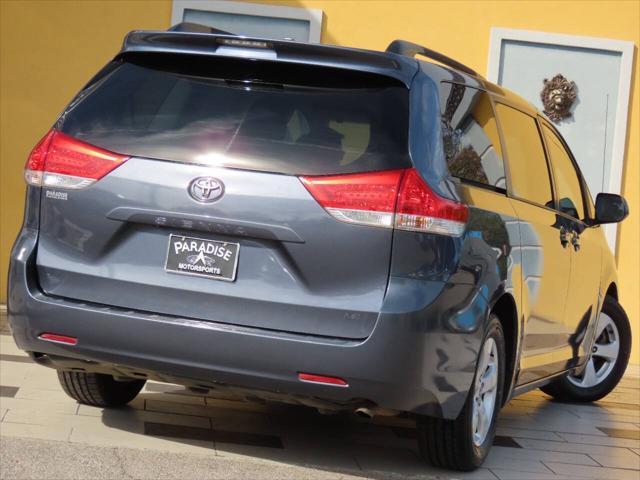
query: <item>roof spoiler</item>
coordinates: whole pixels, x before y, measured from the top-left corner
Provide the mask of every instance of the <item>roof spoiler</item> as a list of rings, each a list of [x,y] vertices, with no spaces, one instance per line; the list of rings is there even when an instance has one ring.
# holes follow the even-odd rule
[[[225,56],[232,53],[229,48],[220,47],[234,47],[239,57],[243,55],[242,48],[275,52],[277,61],[336,68],[373,73],[394,78],[409,87],[418,67],[415,61],[403,59],[377,51],[363,50],[318,44],[310,44],[280,40],[239,36],[238,34],[216,33],[221,31],[211,27],[186,22],[172,27],[169,31],[135,30],[128,33],[125,37],[119,55],[134,53],[174,53],[196,55]],[[256,57],[256,52],[252,51],[248,58]]]
[[[417,55],[421,55],[436,61],[442,64],[476,77],[482,77],[477,72],[463,64],[445,55],[417,44],[404,40],[396,39],[386,48],[386,52],[393,53],[405,56],[412,57]]]
[[[235,34],[211,27],[205,25],[189,22],[181,22],[169,28],[167,31],[172,32],[195,33],[203,33],[221,35],[228,35],[235,36]]]

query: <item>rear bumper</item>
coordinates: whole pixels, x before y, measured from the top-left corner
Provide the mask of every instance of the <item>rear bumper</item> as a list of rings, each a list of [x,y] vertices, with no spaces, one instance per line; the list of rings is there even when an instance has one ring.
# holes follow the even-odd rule
[[[485,302],[479,295],[460,295],[460,303],[452,302],[450,286],[429,282],[405,279],[392,279],[383,310],[370,337],[362,342],[286,333],[145,313],[47,296],[39,289],[34,265],[38,231],[23,228],[13,248],[9,275],[8,316],[17,345],[25,351],[43,353],[51,356],[93,361],[103,365],[121,366],[146,372],[154,372],[158,377],[193,385],[222,384],[303,398],[319,399],[336,404],[372,403],[380,407],[454,419],[461,409],[474,374],[482,328],[470,328],[469,314],[475,312],[481,326]],[[298,381],[298,371],[341,377],[350,385],[345,388]],[[77,346],[55,344],[37,339],[44,331],[77,337]]]

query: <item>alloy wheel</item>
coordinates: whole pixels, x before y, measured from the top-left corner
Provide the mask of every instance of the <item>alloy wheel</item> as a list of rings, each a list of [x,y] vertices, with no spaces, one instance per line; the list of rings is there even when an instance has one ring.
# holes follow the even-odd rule
[[[590,357],[583,371],[578,376],[570,375],[567,376],[568,380],[575,385],[582,388],[591,388],[603,382],[609,375],[613,369],[618,358],[620,347],[620,338],[618,330],[612,318],[602,311],[599,316],[595,335],[596,339],[593,345]]]
[[[499,359],[497,345],[493,338],[488,338],[483,347],[479,360],[474,389],[472,420],[473,441],[476,446],[481,446],[484,442],[490,430],[493,418],[497,396],[499,371],[498,364]]]

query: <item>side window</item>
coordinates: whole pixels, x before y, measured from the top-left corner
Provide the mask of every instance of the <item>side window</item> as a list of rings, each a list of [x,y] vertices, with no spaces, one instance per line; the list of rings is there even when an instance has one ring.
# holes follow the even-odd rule
[[[441,103],[443,110],[441,115],[445,154],[448,167],[452,176],[475,183],[505,189],[506,185],[505,173],[497,126],[488,94],[480,90],[456,84],[443,83],[442,93],[444,97]]]
[[[554,208],[553,197],[548,167],[541,138],[534,118],[508,106],[501,104],[496,104],[496,110],[504,138],[510,175],[511,185],[514,196],[550,208]]]
[[[567,152],[562,142],[551,128],[542,123],[542,128],[545,141],[550,158],[555,180],[556,192],[560,211],[573,217],[579,219],[584,219],[584,205],[580,180],[570,156]]]

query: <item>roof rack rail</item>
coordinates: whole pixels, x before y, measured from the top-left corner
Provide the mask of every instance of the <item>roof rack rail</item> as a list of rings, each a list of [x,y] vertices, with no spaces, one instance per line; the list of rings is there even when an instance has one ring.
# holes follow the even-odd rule
[[[469,67],[445,55],[417,44],[404,40],[396,39],[390,43],[386,50],[386,52],[412,57],[416,55],[421,55],[427,57],[445,65],[456,69],[473,76],[480,77],[478,73]]]
[[[199,33],[204,33],[222,35],[231,35],[235,36],[235,34],[201,24],[189,22],[181,22],[169,28],[167,31],[174,32]]]

